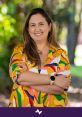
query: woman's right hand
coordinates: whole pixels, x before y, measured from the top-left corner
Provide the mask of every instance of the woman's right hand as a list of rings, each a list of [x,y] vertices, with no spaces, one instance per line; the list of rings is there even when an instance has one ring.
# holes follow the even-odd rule
[[[66,77],[68,76],[64,75],[58,75],[60,76],[55,76],[54,86],[55,85],[56,85],[64,89],[68,89],[69,85],[70,87],[71,81],[71,80]]]

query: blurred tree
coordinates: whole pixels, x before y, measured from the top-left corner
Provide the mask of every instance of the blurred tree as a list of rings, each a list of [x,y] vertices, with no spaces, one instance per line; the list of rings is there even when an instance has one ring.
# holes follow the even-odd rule
[[[67,41],[68,53],[71,65],[72,64],[74,64],[75,52],[76,47],[77,43],[78,36],[81,23],[81,19],[82,5],[82,1],[78,0],[80,1],[73,0],[69,0],[68,2],[68,6],[70,9],[71,10],[68,24],[68,30]],[[80,6],[79,11],[77,11],[76,6],[78,3],[80,5],[79,8]]]

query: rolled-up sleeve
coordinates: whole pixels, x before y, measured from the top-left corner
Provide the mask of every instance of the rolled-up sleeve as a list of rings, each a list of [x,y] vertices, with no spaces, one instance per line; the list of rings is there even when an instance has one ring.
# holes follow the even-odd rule
[[[62,49],[62,51],[59,63],[57,67],[57,75],[63,74],[61,75],[66,75],[68,79],[69,78],[70,80],[71,76],[71,66],[69,61],[68,56],[66,51]]]
[[[9,68],[9,73],[10,77],[14,83],[17,77],[17,73],[19,72],[22,72],[24,70],[17,65],[23,62],[22,50],[23,52],[23,47],[19,45],[20,46],[17,46],[15,47],[10,59]]]

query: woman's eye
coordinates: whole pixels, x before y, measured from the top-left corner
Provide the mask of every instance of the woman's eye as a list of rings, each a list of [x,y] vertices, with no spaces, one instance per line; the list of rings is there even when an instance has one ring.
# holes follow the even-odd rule
[[[42,23],[40,23],[40,25],[45,25]]]
[[[36,25],[32,24],[31,27],[34,27]]]

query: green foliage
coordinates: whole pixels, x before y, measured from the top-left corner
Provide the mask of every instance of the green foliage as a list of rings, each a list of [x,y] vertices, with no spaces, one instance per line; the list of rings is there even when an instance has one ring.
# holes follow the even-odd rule
[[[72,76],[75,76],[79,78],[82,78],[82,66],[72,66],[71,68],[71,72]]]
[[[14,4],[12,0],[11,2],[10,2],[7,4],[8,8],[8,14],[13,17],[15,17],[16,11],[16,7],[18,6]]]
[[[73,21],[74,11],[73,13],[73,8],[69,7],[66,8],[66,6],[61,7],[61,6],[58,8],[53,10],[54,15],[53,16],[54,21],[59,22],[57,23],[61,24],[66,22],[67,23],[71,21],[72,19]]]
[[[0,41],[0,45],[3,45],[10,41],[10,40],[12,37],[17,35],[17,33],[14,25],[16,24],[16,20],[9,15],[7,14],[8,8],[6,4],[2,4],[1,6],[0,4],[0,39],[1,37]]]
[[[15,5],[19,5],[20,4],[25,6],[32,5],[36,7],[38,6],[38,7],[42,6],[42,2],[43,4],[42,0],[13,0],[13,2]]]

